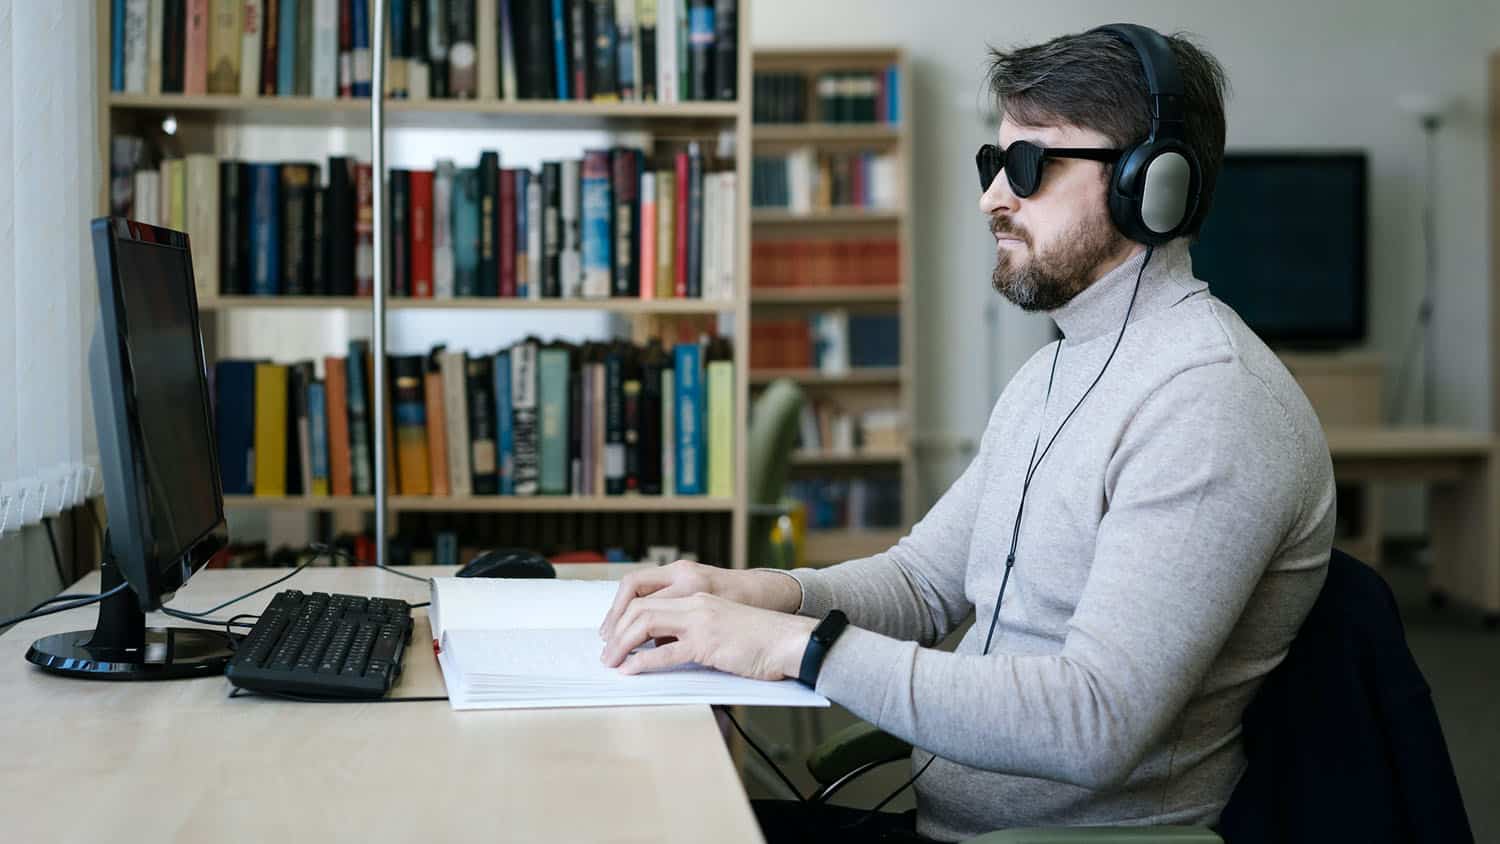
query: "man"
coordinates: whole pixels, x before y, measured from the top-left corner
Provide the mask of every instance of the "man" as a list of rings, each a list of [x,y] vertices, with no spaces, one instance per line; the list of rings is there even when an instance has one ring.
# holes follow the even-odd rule
[[[1182,139],[1197,161],[1198,202],[1187,203],[1174,238],[1151,249],[1126,237],[1106,198],[1122,151],[1155,131],[1143,54],[1117,33],[1094,31],[992,56],[989,80],[1003,115],[987,185],[979,204],[997,241],[993,286],[1016,306],[1052,316],[1065,339],[1038,352],[1015,376],[993,408],[976,459],[906,539],[883,554],[817,571],[739,571],[682,563],[627,578],[602,628],[604,662],[634,673],[691,660],[755,678],[799,677],[814,626],[837,608],[850,624],[827,649],[815,679],[818,692],[913,745],[918,834],[947,841],[1011,826],[1213,823],[1245,766],[1238,732],[1243,710],[1268,672],[1279,663],[1323,584],[1333,531],[1334,495],[1330,458],[1317,419],[1297,385],[1267,347],[1193,275],[1187,246],[1207,211],[1224,146],[1223,73],[1212,57],[1179,36],[1157,43],[1182,78]],[[931,649],[973,613],[977,620],[952,654]],[[909,822],[887,814],[860,828],[883,831]],[[632,652],[653,637],[674,642]]]

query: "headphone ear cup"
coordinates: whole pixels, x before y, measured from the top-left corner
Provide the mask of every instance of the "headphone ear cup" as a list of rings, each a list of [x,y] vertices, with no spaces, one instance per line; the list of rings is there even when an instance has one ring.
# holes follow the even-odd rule
[[[1117,166],[1109,195],[1109,209],[1117,228],[1128,238],[1147,245],[1162,245],[1177,236],[1191,221],[1196,213],[1200,183],[1196,161],[1190,148],[1171,141],[1163,143],[1144,143],[1126,150]]]
[[[1112,220],[1119,231],[1129,239],[1140,242],[1148,242],[1150,234],[1140,220],[1140,193],[1145,156],[1141,145],[1135,145],[1125,150],[1116,164],[1108,193],[1108,205]]]

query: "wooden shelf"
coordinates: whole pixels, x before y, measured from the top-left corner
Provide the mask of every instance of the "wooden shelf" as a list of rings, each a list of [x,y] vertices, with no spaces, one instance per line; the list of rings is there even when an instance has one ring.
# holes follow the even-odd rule
[[[560,122],[601,123],[624,122],[727,122],[739,117],[741,106],[738,102],[686,102],[682,103],[618,102],[459,100],[387,100],[385,108],[386,121],[394,126],[454,126],[454,119],[482,124],[498,119],[521,118],[553,124]],[[370,100],[343,98],[333,100],[307,97],[244,97],[232,95],[148,95],[113,93],[107,97],[107,106],[118,111],[157,114],[171,113],[180,119],[255,122],[274,121],[285,125],[306,122],[354,126],[367,125],[370,108]]]
[[[843,374],[833,374],[804,369],[770,370],[753,370],[750,374],[751,384],[765,384],[780,378],[789,378],[804,386],[835,385],[859,385],[900,384],[902,377],[901,368],[855,368]]]
[[[526,299],[483,297],[461,297],[449,299],[427,299],[389,296],[386,308],[391,311],[448,310],[564,311],[608,312],[635,315],[661,314],[668,315],[692,315],[713,314],[735,310],[735,302],[697,299],[663,299],[657,300],[623,299]],[[371,297],[253,296],[221,296],[199,303],[202,310],[221,311],[272,309],[336,309],[368,311],[374,306]]]
[[[656,512],[731,512],[735,507],[732,499],[697,496],[652,496],[628,495],[601,497],[569,496],[469,496],[463,497],[391,496],[387,503],[391,512],[507,512],[530,513],[553,512],[603,513]],[[225,497],[225,509],[297,510],[304,511],[373,511],[374,499],[370,496],[336,496],[324,497],[286,496],[274,498],[234,495]]]
[[[855,143],[887,144],[899,141],[901,132],[900,124],[873,123],[869,124],[808,123],[760,123],[752,126],[753,140],[757,143],[772,143],[776,144],[797,143],[815,144],[820,143],[850,144]]]
[[[753,305],[825,305],[879,303],[899,303],[902,295],[901,287],[894,285],[879,286],[844,286],[810,287],[760,288],[751,287],[751,299]]]
[[[796,466],[856,466],[901,463],[908,455],[907,449],[897,448],[883,448],[881,449],[858,449],[846,452],[838,451],[799,451],[792,454],[792,463]]]
[[[869,529],[837,529],[809,530],[806,534],[804,556],[809,565],[831,564],[869,556],[883,552],[897,544],[906,532],[898,528],[873,528]]]
[[[873,224],[894,224],[900,222],[903,215],[899,210],[851,208],[836,208],[806,213],[800,213],[779,209],[759,208],[752,211],[752,223],[760,225],[801,225],[862,223]]]

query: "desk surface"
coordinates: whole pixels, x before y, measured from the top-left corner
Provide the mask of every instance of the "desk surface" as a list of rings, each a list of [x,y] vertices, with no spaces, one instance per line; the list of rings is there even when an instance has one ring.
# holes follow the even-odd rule
[[[47,674],[23,661],[26,648],[39,635],[93,626],[96,610],[92,606],[24,623],[0,635],[0,817],[6,840],[17,841],[529,841],[761,841],[746,796],[708,706],[453,712],[446,702],[303,704],[251,698],[228,699],[229,684],[222,677],[150,683],[80,681]],[[279,589],[337,591],[426,601],[425,585],[371,568],[310,568],[278,587],[234,605],[237,612],[260,610]],[[173,607],[200,610],[273,580],[277,570],[202,570],[172,602]],[[425,610],[417,610],[417,628],[396,697],[444,693],[431,648]],[[618,577],[624,566],[560,565],[563,576]],[[73,591],[97,591],[98,573],[87,576]],[[451,567],[402,569],[423,575],[452,573]],[[147,624],[182,624],[157,613]]]

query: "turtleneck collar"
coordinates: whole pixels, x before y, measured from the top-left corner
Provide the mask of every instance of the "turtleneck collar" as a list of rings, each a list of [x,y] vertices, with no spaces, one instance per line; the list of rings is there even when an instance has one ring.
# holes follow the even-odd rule
[[[1142,250],[1096,281],[1059,309],[1048,312],[1065,337],[1065,343],[1071,346],[1119,329],[1131,299],[1137,276],[1147,255],[1151,256],[1140,282],[1140,290],[1131,314],[1131,322],[1161,311],[1206,288],[1207,284],[1193,277],[1187,238],[1179,238],[1150,251]]]

